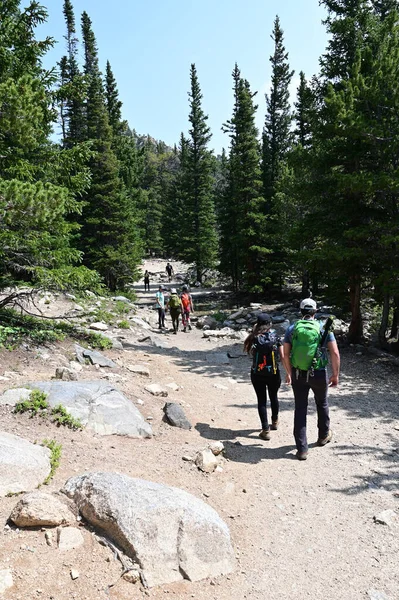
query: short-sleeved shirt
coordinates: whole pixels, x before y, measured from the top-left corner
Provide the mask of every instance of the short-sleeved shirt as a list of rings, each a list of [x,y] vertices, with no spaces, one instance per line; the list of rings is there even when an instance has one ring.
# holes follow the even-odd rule
[[[333,332],[329,332],[323,345],[322,354],[323,358],[327,358],[327,351],[326,353],[327,344],[330,342],[336,341],[335,337]],[[288,327],[285,333],[284,339],[284,343],[292,344],[293,331],[295,326],[295,323]],[[319,321],[320,331],[324,332],[323,323]],[[321,371],[325,371],[325,368],[319,370]]]
[[[156,298],[158,302],[157,305],[157,307],[165,308],[165,299],[164,294],[160,291],[159,290],[156,294]]]

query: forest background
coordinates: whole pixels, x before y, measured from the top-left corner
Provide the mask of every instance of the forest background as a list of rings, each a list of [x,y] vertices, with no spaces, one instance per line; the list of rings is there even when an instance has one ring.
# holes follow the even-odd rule
[[[140,135],[124,119],[116,81],[109,61],[101,70],[95,33],[88,13],[75,17],[72,1],[64,0],[65,54],[54,68],[44,68],[43,60],[55,42],[50,36],[41,40],[36,31],[47,18],[46,7],[34,0],[24,9],[19,0],[2,0],[0,14],[0,289],[13,289],[20,284],[72,290],[96,289],[125,290],[137,277],[143,255],[167,256],[195,264],[195,278],[201,283],[216,266],[237,292],[259,297],[283,290],[288,279],[300,280],[303,294],[321,295],[351,315],[349,342],[362,340],[364,299],[372,303],[380,319],[379,339],[384,348],[397,339],[399,319],[399,206],[398,202],[399,82],[399,4],[397,0],[321,0],[326,10],[327,49],[320,59],[319,73],[308,76],[300,72],[295,105],[291,105],[289,92],[293,77],[280,20],[276,16],[272,29],[271,84],[266,97],[266,111],[262,133],[256,126],[257,97],[237,64],[232,72],[233,112],[223,125],[230,146],[216,157],[210,146],[211,133],[195,64],[191,64],[187,130],[172,148],[148,135]],[[53,132],[57,122],[61,129],[61,141],[54,140]],[[3,309],[12,297],[10,293],[0,304]]]

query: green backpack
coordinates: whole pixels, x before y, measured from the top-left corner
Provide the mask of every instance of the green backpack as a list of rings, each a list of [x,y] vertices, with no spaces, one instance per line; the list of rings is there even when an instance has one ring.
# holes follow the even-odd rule
[[[308,371],[312,368],[317,370],[325,367],[328,361],[322,354],[322,350],[320,346],[321,336],[320,323],[312,319],[308,320],[304,319],[297,321],[294,327],[292,339],[292,345],[290,359],[293,367],[304,371]]]
[[[181,306],[181,302],[179,296],[176,294],[172,294],[170,297],[169,302],[169,304],[168,302],[170,308],[178,308]]]

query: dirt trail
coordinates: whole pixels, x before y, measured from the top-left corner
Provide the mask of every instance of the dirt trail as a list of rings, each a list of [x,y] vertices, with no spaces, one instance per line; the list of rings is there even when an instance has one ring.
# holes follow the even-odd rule
[[[317,434],[314,401],[310,401],[308,424],[310,448],[308,461],[300,462],[296,459],[292,433],[293,399],[291,389],[284,384],[281,389],[280,427],[268,442],[258,439],[259,425],[254,393],[248,379],[249,358],[232,358],[229,365],[220,365],[214,355],[227,350],[238,357],[242,345],[207,341],[198,329],[189,333],[163,336],[171,348],[160,351],[144,344],[141,352],[109,351],[104,353],[118,361],[120,374],[125,379],[116,384],[130,397],[144,399],[144,405],[139,408],[145,417],[151,417],[155,438],[144,441],[115,437],[97,438],[85,432],[71,433],[39,421],[14,415],[1,408],[2,428],[33,440],[52,437],[63,443],[63,459],[49,490],[58,490],[69,476],[91,469],[113,470],[182,488],[210,503],[229,525],[237,558],[236,571],[227,577],[193,583],[186,582],[159,587],[148,591],[118,579],[120,571],[109,550],[98,546],[86,532],[86,549],[60,557],[58,551],[45,545],[43,532],[0,532],[0,569],[10,564],[17,572],[17,585],[3,596],[9,600],[28,600],[32,598],[97,600],[108,597],[113,600],[133,600],[147,595],[157,600],[168,594],[177,599],[192,598],[222,600],[240,599],[305,600],[368,599],[373,590],[384,593],[389,600],[399,600],[399,520],[392,526],[377,525],[372,517],[387,509],[399,510],[399,435],[398,370],[378,360],[356,355],[350,348],[342,352],[343,363],[340,387],[330,393],[331,421],[334,437],[332,442],[322,449],[315,445]],[[169,393],[169,400],[181,402],[194,429],[188,431],[172,428],[162,421],[164,399],[153,398],[143,391],[148,381],[132,375],[123,367],[130,363],[148,364],[152,382],[179,384],[180,390]],[[206,446],[208,440],[222,440],[226,448],[226,460],[221,473],[203,474],[191,463],[181,458]],[[13,355],[14,370],[21,371],[13,384],[53,375],[53,366],[38,356],[28,356],[21,352]],[[17,500],[6,497],[0,502],[3,524]],[[87,367],[80,378],[95,379],[99,373],[92,367]],[[68,569],[77,565],[81,573],[79,579],[71,581]],[[72,348],[65,345],[58,350],[64,354]],[[105,593],[106,585],[119,581]],[[1,381],[1,389],[11,386]]]

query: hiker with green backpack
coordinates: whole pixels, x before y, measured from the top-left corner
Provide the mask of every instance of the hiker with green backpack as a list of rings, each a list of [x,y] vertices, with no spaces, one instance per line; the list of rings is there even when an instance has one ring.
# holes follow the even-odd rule
[[[308,398],[311,389],[314,394],[318,418],[318,437],[317,444],[322,447],[332,440],[332,431],[330,427],[329,409],[327,395],[329,386],[338,386],[340,363],[340,355],[334,335],[331,330],[332,318],[328,319],[324,326],[314,318],[317,311],[317,304],[311,297],[301,301],[300,306],[302,318],[288,327],[284,340],[284,364],[286,371],[286,383],[292,385],[295,401],[294,426],[294,435],[297,448],[296,457],[300,460],[306,460],[308,455],[308,447],[306,429]],[[327,350],[331,360],[332,374],[328,380],[326,367],[328,362]]]
[[[175,288],[172,288],[170,297],[167,304],[167,308],[169,308],[173,326],[173,334],[177,334],[179,327],[179,318],[182,311],[182,305],[181,300]]]

